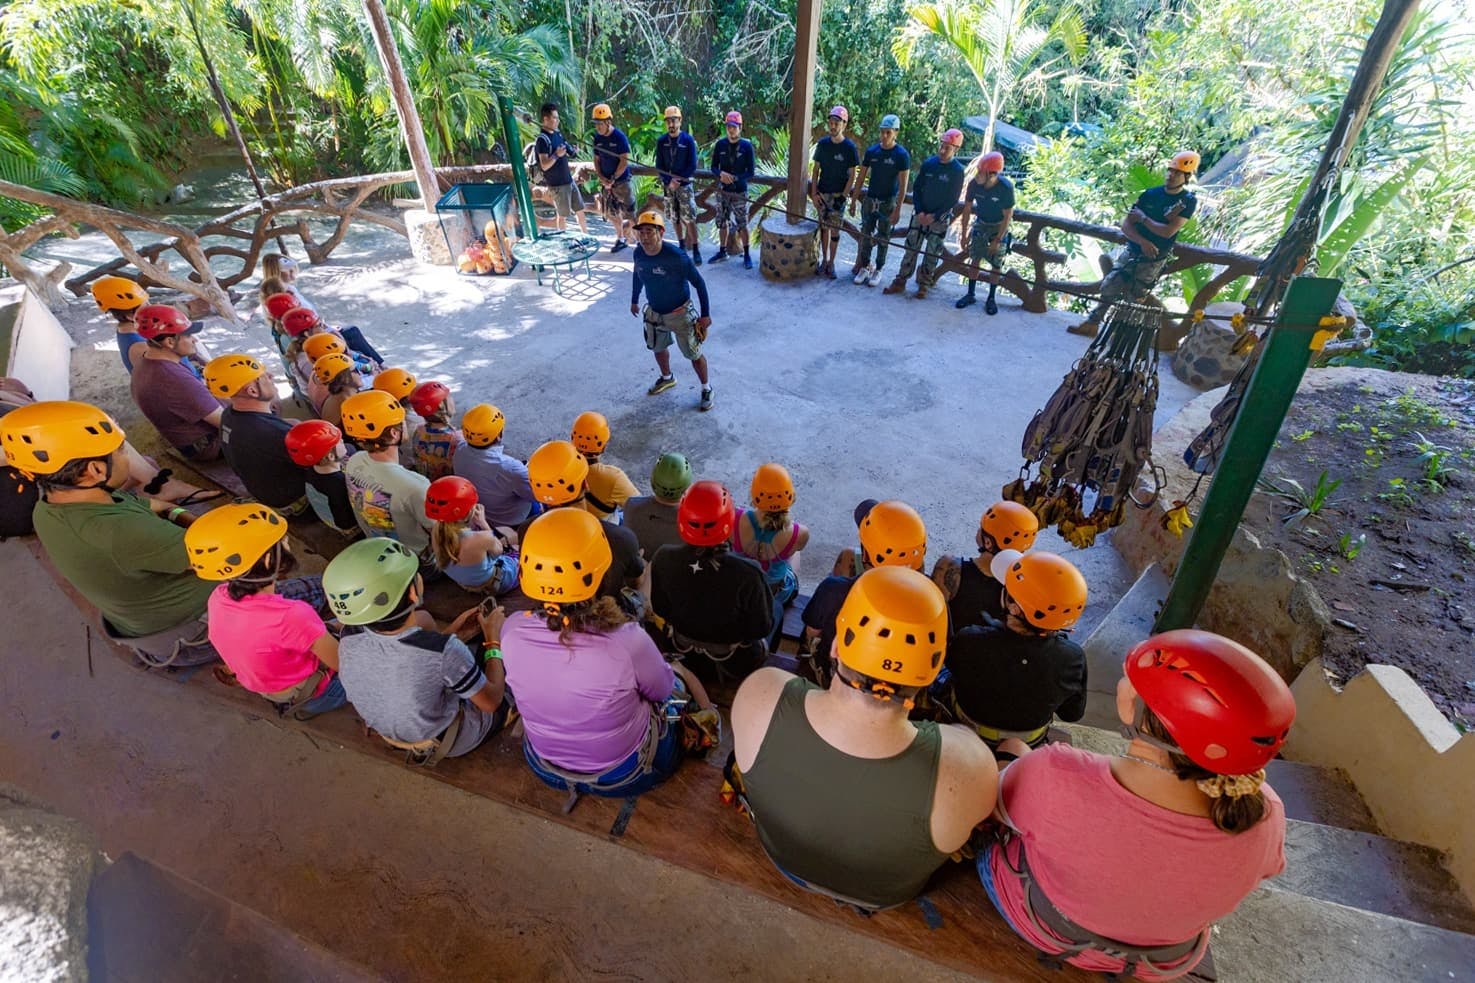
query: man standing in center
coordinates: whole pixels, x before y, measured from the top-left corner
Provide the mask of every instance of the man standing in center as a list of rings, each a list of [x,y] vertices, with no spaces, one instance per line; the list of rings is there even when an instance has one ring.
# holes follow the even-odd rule
[[[729,235],[736,234],[741,237],[745,269],[752,269],[748,225],[748,181],[757,173],[753,144],[741,135],[743,119],[739,111],[729,111],[725,118],[726,136],[715,143],[712,150],[712,171],[718,182],[718,224],[720,240],[719,249],[712,261],[719,262],[728,258],[727,245]]]
[[[855,170],[861,161],[858,148],[844,133],[848,120],[848,109],[838,104],[828,113],[828,134],[817,143],[812,153],[811,176],[811,198],[816,207],[820,226],[820,259],[815,273],[835,280],[834,260],[837,252],[846,203],[850,192]]]
[[[905,253],[897,276],[884,290],[885,295],[903,292],[921,254],[921,268],[917,275],[917,299],[925,298],[929,288],[935,281],[935,270],[940,261],[944,241],[954,210],[960,201],[966,170],[954,157],[964,141],[959,129],[949,129],[941,136],[938,153],[924,161],[913,190],[913,211],[904,245]]]
[[[906,148],[896,142],[900,119],[892,113],[881,118],[879,130],[880,140],[865,152],[851,194],[851,215],[855,213],[856,201],[860,201],[861,225],[862,233],[857,261],[852,270],[853,282],[857,285],[875,286],[879,282],[886,260],[892,228],[899,219],[910,176],[911,158]],[[875,249],[875,264],[870,263],[873,244]],[[861,191],[863,184],[865,189],[863,198]]]
[[[557,229],[563,230],[570,215],[576,213],[582,233],[588,233],[582,196],[575,182],[568,162],[574,149],[559,131],[560,117],[558,108],[554,103],[543,104],[540,111],[541,129],[535,144],[538,162],[555,206]]]
[[[631,149],[626,135],[613,125],[611,107],[601,102],[593,108],[592,113],[596,134],[593,141],[596,171],[601,186],[605,217],[615,228],[615,240],[609,252],[618,253],[627,247],[634,211],[634,200],[629,163]]]
[[[646,345],[655,357],[662,374],[648,390],[648,395],[656,395],[674,388],[676,383],[670,367],[669,349],[674,337],[682,354],[690,360],[701,384],[700,410],[709,411],[713,404],[712,389],[708,381],[708,364],[701,349],[711,323],[709,299],[705,283],[689,258],[678,248],[664,241],[665,222],[659,212],[649,210],[641,213],[635,225],[640,248],[634,251],[631,314],[642,316],[639,298],[643,286],[648,300],[643,312]],[[691,299],[690,285],[696,287],[700,308],[699,317]]]
[[[666,107],[664,114],[667,133],[657,140],[656,166],[665,201],[665,210],[679,242],[690,250],[692,263],[699,267],[703,262],[699,252],[695,196],[692,181],[697,169],[698,147],[693,137],[682,129],[682,111],[674,105]]]

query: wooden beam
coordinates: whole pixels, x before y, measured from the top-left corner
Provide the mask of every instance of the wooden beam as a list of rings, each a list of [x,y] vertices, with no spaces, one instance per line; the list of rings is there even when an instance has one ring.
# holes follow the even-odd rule
[[[400,125],[402,138],[407,148],[418,188],[426,211],[433,211],[440,196],[440,190],[417,108],[400,59],[390,23],[380,0],[363,0],[372,34],[392,95]],[[509,153],[519,152],[514,148],[509,148]]]
[[[805,215],[807,198],[806,187],[817,59],[817,43],[823,0],[798,0],[790,125],[790,136],[786,206],[789,221],[797,221]]]

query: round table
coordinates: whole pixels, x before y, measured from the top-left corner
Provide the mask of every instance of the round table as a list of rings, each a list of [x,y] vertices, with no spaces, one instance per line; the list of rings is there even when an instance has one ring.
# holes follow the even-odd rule
[[[532,266],[540,286],[542,273],[546,269],[552,270],[554,291],[561,295],[560,269],[566,267],[571,274],[578,263],[584,263],[586,275],[592,275],[588,260],[600,249],[600,243],[595,237],[584,234],[564,231],[545,233],[537,240],[525,239],[515,244],[511,250],[518,261]]]

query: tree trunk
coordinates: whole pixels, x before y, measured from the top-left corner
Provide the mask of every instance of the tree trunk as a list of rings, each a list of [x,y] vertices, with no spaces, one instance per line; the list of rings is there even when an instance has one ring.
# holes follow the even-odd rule
[[[786,203],[788,222],[801,220],[806,215],[806,173],[808,169],[810,137],[817,57],[817,40],[823,0],[798,0],[793,76],[787,198]]]
[[[401,134],[407,148],[424,208],[428,211],[434,210],[440,194],[440,189],[411,89],[407,80],[390,25],[381,0],[363,0],[376,47],[389,84],[400,125]]]

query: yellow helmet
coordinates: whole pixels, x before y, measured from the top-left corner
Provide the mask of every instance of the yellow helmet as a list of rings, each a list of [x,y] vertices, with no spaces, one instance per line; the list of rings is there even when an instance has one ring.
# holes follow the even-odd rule
[[[610,105],[603,103],[595,105],[592,110],[592,119],[596,121],[605,120],[612,120],[612,111]]]
[[[397,400],[406,400],[417,384],[417,380],[411,373],[401,368],[385,368],[374,377],[373,388],[390,394]]]
[[[375,440],[381,437],[385,431],[405,421],[405,411],[396,399],[388,393],[378,390],[370,390],[352,395],[343,402],[341,409],[342,429],[351,438],[358,440]]]
[[[1191,151],[1180,151],[1172,157],[1170,164],[1171,168],[1190,174],[1195,174],[1200,166],[1201,160],[1199,153]]]
[[[583,492],[589,469],[587,461],[569,441],[554,440],[539,447],[528,460],[529,481],[535,498],[546,505],[557,507],[574,502]]]
[[[573,423],[570,440],[581,453],[598,455],[603,452],[610,438],[610,429],[607,419],[600,413],[589,411],[579,415]]]
[[[212,395],[229,399],[246,386],[265,375],[264,365],[245,353],[229,353],[214,358],[204,368],[204,381]]]
[[[593,515],[580,509],[556,508],[533,520],[522,540],[519,562],[521,589],[526,596],[536,601],[555,604],[576,603],[593,597],[612,562],[612,552],[601,524]]]
[[[878,696],[889,696],[891,687],[925,687],[935,680],[941,669],[944,656],[948,614],[946,601],[939,588],[923,574],[905,567],[872,568],[861,575],[851,587],[836,621],[836,655],[843,665],[885,685],[868,687]]]
[[[782,512],[792,507],[796,499],[795,489],[789,471],[780,464],[771,462],[760,465],[753,478],[750,488],[750,503],[762,512]]]
[[[313,362],[313,373],[316,380],[323,385],[327,385],[344,371],[354,369],[354,363],[351,357],[344,353],[334,352],[322,356]]]
[[[121,276],[102,276],[91,285],[91,293],[100,310],[107,312],[115,310],[133,310],[148,304],[149,300],[147,293],[140,285]]]
[[[661,212],[647,209],[639,214],[635,223],[637,229],[647,225],[658,227],[664,232],[666,228],[665,219]]]
[[[10,466],[32,475],[53,475],[71,461],[109,456],[124,443],[125,433],[106,413],[93,405],[72,401],[44,401],[19,407],[0,418],[0,445]]]
[[[1007,594],[1021,608],[1025,622],[1044,631],[1058,631],[1068,629],[1080,619],[1086,605],[1088,592],[1085,578],[1073,564],[1056,554],[1045,552],[1022,554],[1016,550],[1005,550],[997,554],[991,564],[991,573],[1003,586]]]
[[[348,350],[346,344],[338,335],[331,333],[323,333],[305,338],[302,348],[309,360],[315,363],[319,359],[328,354],[346,354]]]
[[[871,509],[860,525],[859,534],[861,546],[870,567],[901,566],[919,570],[925,565],[926,532],[923,520],[913,508],[900,500],[882,501]]]
[[[663,118],[667,119],[673,118],[682,119],[682,110],[677,106],[671,105],[666,107],[663,114]]]
[[[463,416],[461,426],[462,434],[467,443],[474,447],[480,448],[489,446],[497,441],[502,436],[505,426],[504,414],[496,406],[489,404],[479,404],[470,408]]]
[[[992,538],[997,549],[1011,549],[1023,552],[1029,550],[1033,544],[1039,529],[1039,518],[1024,505],[1011,501],[999,501],[990,506],[980,518],[980,530]]]
[[[185,530],[184,541],[191,567],[201,580],[222,581],[234,579],[250,571],[261,558],[286,536],[288,529],[287,521],[272,509],[256,503],[226,505],[212,510],[199,517]]]

